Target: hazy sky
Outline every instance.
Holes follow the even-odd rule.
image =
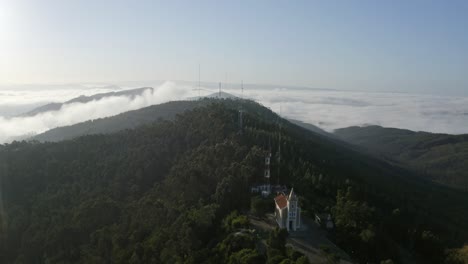
[[[259,1],[179,1],[55,0],[0,0],[0,84],[19,83],[115,82],[129,80],[198,80],[198,63],[200,62],[202,81],[225,81],[236,82],[262,83],[300,85],[321,88],[449,94],[468,94],[468,1],[405,1]]]

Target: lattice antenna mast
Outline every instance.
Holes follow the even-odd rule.
[[[241,99],[243,99],[244,86],[243,85],[243,79],[241,82]]]
[[[219,91],[218,98],[221,98],[221,82],[219,82]]]
[[[279,134],[278,152],[278,160],[277,169],[278,173],[277,178],[277,184],[279,185],[280,180],[280,176],[281,160],[281,134],[282,136],[281,130],[282,126],[281,125],[281,113],[282,107],[280,104],[280,113],[278,118]]]
[[[269,137],[269,149],[267,154],[265,158],[265,171],[264,176],[266,180],[266,183],[267,187],[269,193],[271,188],[270,185],[270,176],[271,176],[270,172],[271,154],[271,141]]]
[[[225,72],[225,86],[227,90],[228,84],[228,74],[229,73]]]
[[[201,66],[199,63],[198,67],[199,65],[198,70],[198,86],[199,96],[200,98],[201,84]]]
[[[241,98],[240,102],[239,119],[239,133],[242,134],[243,132],[243,81],[241,81]]]

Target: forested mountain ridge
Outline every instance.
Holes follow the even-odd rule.
[[[385,128],[377,126],[368,126],[366,127],[352,127],[335,130],[335,135],[348,142],[357,145],[386,159],[409,167],[432,180],[444,184],[457,188],[468,190],[468,135],[457,135],[437,134],[425,132],[416,132],[407,130],[391,128]]]
[[[87,121],[73,125],[55,128],[30,138],[32,140],[53,142],[75,138],[80,136],[96,134],[105,134],[114,133],[122,130],[135,128],[143,125],[166,120],[171,120],[175,118],[177,114],[181,114],[188,110],[198,107],[205,106],[214,102],[221,102],[231,109],[238,109],[239,105],[240,99],[233,99],[227,96],[228,100],[221,100],[211,97],[204,97],[196,100],[178,101],[173,101],[122,113],[114,116]],[[255,113],[265,114],[267,108],[259,108],[256,106],[250,106],[250,104],[245,104],[244,107],[255,108],[250,112]],[[273,114],[264,117],[272,118]],[[278,118],[274,116],[275,120]]]
[[[207,101],[199,100],[201,101],[178,101],[165,103],[151,106],[136,110],[125,112],[115,116],[86,121],[84,122],[68,126],[54,128],[31,138],[33,140],[54,142],[63,140],[72,139],[80,136],[96,134],[107,134],[117,132],[122,130],[135,128],[147,124],[155,122],[159,120],[172,120],[176,115],[199,106],[205,105]]]
[[[277,151],[280,134],[282,139],[280,171],[272,164],[272,177],[280,177],[282,183],[293,187],[302,198],[303,208],[310,213],[328,211],[333,213],[337,227],[336,242],[354,257],[357,262],[378,262],[386,259],[401,260],[400,248],[404,248],[422,263],[440,263],[445,257],[444,249],[461,245],[467,238],[467,194],[418,180],[411,173],[366,156],[279,118],[271,111],[251,101],[222,100],[222,102],[195,108],[168,120],[108,135],[91,135],[56,143],[16,142],[0,146],[0,181],[2,185],[3,208],[0,226],[0,262],[5,263],[232,263],[278,263],[289,258],[292,263],[300,263],[298,259],[293,259],[281,245],[270,243],[266,253],[256,249],[256,237],[232,231],[246,225],[244,220],[230,216],[232,211],[246,212],[250,206],[249,184],[261,181],[265,151],[271,142],[272,149]],[[237,109],[241,103],[245,112],[243,134],[239,133]]]

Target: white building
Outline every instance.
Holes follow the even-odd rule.
[[[256,185],[251,187],[251,193],[259,193],[264,197],[268,197],[270,195],[271,191],[271,186],[268,184],[259,184],[261,185]]]
[[[275,202],[275,217],[278,224],[280,228],[285,228],[289,231],[295,231],[301,227],[301,209],[298,205],[298,199],[292,188],[289,195],[280,194],[274,198]]]

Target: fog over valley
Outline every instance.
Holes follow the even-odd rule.
[[[285,117],[298,120],[315,125],[327,131],[350,126],[376,125],[437,133],[459,134],[468,133],[468,97],[459,97],[397,93],[376,93],[353,91],[344,91],[268,85],[259,85],[245,84],[243,96],[239,84],[222,84],[222,90],[233,95],[252,99],[259,102]],[[0,142],[4,143],[23,138],[57,127],[70,125],[86,121],[115,115],[168,101],[192,99],[219,92],[216,83],[203,83],[200,90],[197,83],[177,81],[155,82],[130,82],[117,84],[71,85],[54,85],[49,89],[44,85],[33,85],[17,87],[2,87],[0,91]],[[20,115],[51,102],[62,103],[82,95],[89,96],[101,93],[125,90],[151,85],[155,91],[148,90],[133,98],[125,96],[110,96],[84,103],[77,102],[63,105],[58,111],[50,111],[31,116]]]
[[[17,139],[23,139],[35,134],[41,133],[50,129],[57,127],[70,125],[90,120],[116,115],[127,111],[139,109],[148,106],[168,101],[184,98],[189,88],[182,86],[177,86],[171,82],[165,82],[153,91],[149,90],[145,90],[140,96],[131,97],[123,96],[111,96],[85,103],[78,102],[64,105],[57,111],[50,111],[44,112],[31,116],[11,116],[12,112],[18,114],[20,109],[23,113],[33,110],[32,106],[43,105],[52,102],[63,102],[77,97],[81,95],[92,95],[104,92],[109,92],[112,90],[99,88],[86,88],[82,90],[67,90],[66,88],[40,91],[32,89],[30,91],[24,90],[16,92],[12,91],[2,91],[0,98],[0,102],[9,102],[8,112],[1,113],[0,120],[0,142],[8,142]],[[26,110],[25,106],[31,107]],[[40,92],[40,97],[36,96]]]

